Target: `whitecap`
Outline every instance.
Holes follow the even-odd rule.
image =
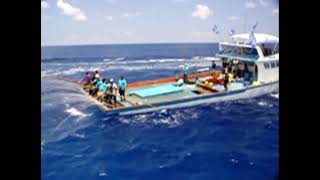
[[[120,58],[116,58],[115,61],[121,61],[125,59],[125,57],[118,57]]]
[[[76,116],[85,117],[89,115],[82,112],[75,108],[72,107],[67,109],[64,111],[70,114],[70,116]]]
[[[163,109],[159,112],[162,113],[166,113],[167,111],[167,109]]]
[[[231,161],[230,162],[234,163],[238,163],[238,160],[233,158],[229,160]]]
[[[105,172],[101,172],[100,171],[99,176],[107,176],[107,173]]]
[[[257,103],[259,104],[257,105],[263,106],[267,106],[269,104],[267,102],[261,101]]]
[[[63,71],[62,74],[67,75],[72,75],[80,72],[84,72],[86,70],[80,67],[76,67],[78,68],[73,68]]]
[[[279,93],[275,93],[277,94],[271,94],[270,96],[275,98],[278,99],[279,99]]]
[[[75,134],[73,134],[70,136],[77,137],[83,139],[85,138],[85,134],[73,133]]]

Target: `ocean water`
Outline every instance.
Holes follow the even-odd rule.
[[[82,46],[42,47],[41,74],[41,140],[41,179],[95,179],[128,180],[152,179],[185,180],[202,179],[229,180],[264,180],[277,179],[279,170],[279,93],[269,94],[264,96],[250,99],[222,102],[212,104],[181,109],[165,109],[160,111],[144,114],[119,117],[110,117],[105,114],[74,87],[72,81],[81,79],[85,71],[99,69],[104,77],[117,79],[122,75],[130,82],[174,76],[180,73],[184,63],[188,63],[193,71],[205,69],[211,65],[210,57],[214,56],[218,48],[217,44],[141,44],[139,45],[106,45]]]

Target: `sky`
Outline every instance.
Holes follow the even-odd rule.
[[[267,33],[278,36],[279,28],[278,22],[279,16],[278,0],[41,0],[41,46],[61,45],[102,44],[124,44],[147,43],[200,43],[217,42],[227,35],[231,29],[238,33],[250,32],[254,23],[259,22],[255,32]],[[213,33],[212,28],[217,24],[219,34]]]

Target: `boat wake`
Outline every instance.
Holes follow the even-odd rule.
[[[128,124],[146,127],[165,126],[170,128],[177,127],[182,125],[186,122],[191,120],[195,120],[198,118],[199,114],[200,113],[195,110],[195,108],[191,108],[187,109],[169,109],[171,110],[163,109],[163,110],[151,113],[135,115],[126,117],[127,116],[121,117],[120,116],[119,121],[123,123]]]

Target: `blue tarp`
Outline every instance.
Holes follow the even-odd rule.
[[[182,90],[180,87],[169,84],[167,85],[165,85],[155,86],[147,88],[130,91],[129,94],[134,94],[142,98],[152,97],[157,96],[174,93],[179,92],[183,91]]]

